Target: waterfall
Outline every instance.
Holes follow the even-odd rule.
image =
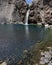
[[[25,21],[25,25],[28,25],[28,19],[30,10],[29,8],[26,14]]]

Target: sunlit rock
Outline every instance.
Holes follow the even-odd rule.
[[[8,65],[6,64],[8,63],[4,62],[0,64],[1,65]]]

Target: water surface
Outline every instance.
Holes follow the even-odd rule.
[[[28,25],[24,26],[26,25],[22,25],[16,24],[17,25],[13,24],[10,24],[6,25],[8,24],[2,25],[0,23],[0,60],[6,60],[10,59],[11,63],[14,63],[14,61],[17,62],[18,60],[19,59],[20,59],[22,55],[24,50],[27,49],[28,49],[36,43],[45,39],[48,34],[48,32],[46,31],[49,31],[45,29],[45,28],[40,26],[30,25],[26,26]],[[49,32],[50,34],[50,31]]]

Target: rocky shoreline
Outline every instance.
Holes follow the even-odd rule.
[[[23,59],[18,62],[18,65],[52,65],[52,34],[50,39],[48,35],[47,39],[45,39],[45,41],[38,42],[38,43],[32,46],[30,50],[25,50],[24,52]]]

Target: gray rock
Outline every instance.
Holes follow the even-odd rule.
[[[6,23],[10,22],[9,23],[12,21],[13,22],[24,21],[24,20],[26,13],[27,9],[27,5],[25,0],[0,0],[0,24],[3,19],[3,22],[5,22],[4,19],[5,17]],[[24,16],[23,17],[23,18],[20,17]]]
[[[43,0],[43,1],[42,0],[33,0],[33,1],[30,7],[30,16],[29,16],[29,20],[31,20],[33,18],[33,22],[34,20],[37,21],[39,23],[39,22],[42,22],[42,20],[40,15],[40,12],[41,10],[44,10],[44,13],[45,15],[44,15],[44,22],[47,23],[49,22],[51,24],[52,23],[51,21],[52,21],[52,4],[51,3],[52,3],[52,0]],[[51,13],[50,12],[51,12]],[[33,18],[34,17],[34,18]],[[32,22],[32,21],[31,22]]]

